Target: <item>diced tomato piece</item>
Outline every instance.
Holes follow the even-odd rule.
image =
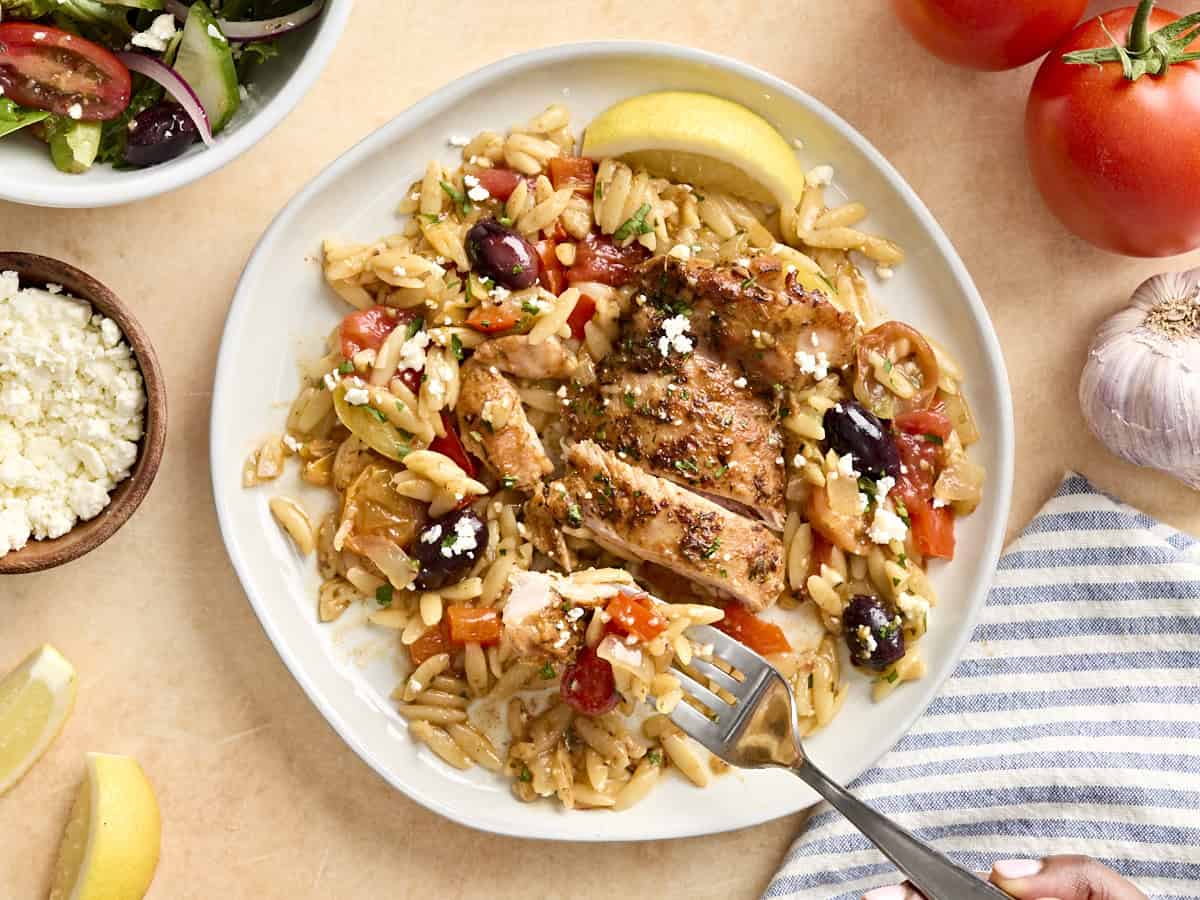
[[[500,201],[507,201],[524,176],[512,170],[500,168],[481,169],[477,174],[480,185],[485,188],[492,197]]]
[[[589,296],[581,293],[572,312],[567,321],[573,337],[578,340],[583,340],[585,336],[585,325],[592,320],[596,310],[596,302]]]
[[[454,461],[469,477],[474,478],[476,474],[475,464],[462,443],[453,419],[450,415],[443,411],[441,417],[446,434],[442,437],[437,437],[430,443],[429,450],[441,453]]]
[[[650,641],[664,631],[667,626],[667,621],[658,611],[648,596],[644,594],[634,595],[627,593],[620,593],[611,600],[606,609],[612,623],[616,623],[624,633],[638,638],[643,641]]]
[[[558,190],[568,186],[574,187],[576,194],[591,198],[594,190],[595,176],[595,167],[592,160],[584,157],[556,157],[549,160],[550,177],[554,188]]]
[[[520,320],[522,312],[517,302],[507,299],[498,303],[487,300],[469,314],[466,323],[469,327],[484,333],[493,334],[511,330]]]
[[[365,349],[378,350],[388,335],[402,322],[411,318],[411,314],[401,315],[400,311],[383,306],[375,306],[349,314],[343,320],[340,327],[340,338],[342,357],[351,361],[356,353]]]
[[[633,279],[635,268],[649,256],[649,250],[635,242],[624,248],[616,247],[610,238],[592,234],[577,244],[575,262],[565,275],[569,283],[584,281],[597,282],[615,287],[625,285]]]
[[[460,605],[451,605],[446,609],[450,638],[454,643],[461,644],[476,642],[485,645],[499,642],[501,635],[501,623],[499,611],[493,608],[483,607],[471,607]]]
[[[894,420],[894,427],[902,433],[922,436],[926,437],[927,442],[939,445],[949,437],[953,429],[953,424],[941,408],[936,407],[928,410],[917,410],[899,414]]]
[[[941,456],[941,445],[925,440],[924,436],[901,432],[894,435],[894,439],[902,465],[902,471],[897,484],[898,489],[906,489],[915,496],[927,499],[931,497],[939,460]]]
[[[935,508],[929,500],[905,504],[911,523],[911,532],[915,546],[924,556],[946,559],[953,559],[955,551],[955,536],[954,531],[955,515],[951,507]]]
[[[540,261],[539,281],[544,288],[556,296],[560,295],[565,287],[565,271],[556,254],[556,242],[552,240],[540,240],[535,243],[534,247]]]
[[[598,716],[610,711],[617,705],[619,698],[616,689],[614,674],[610,663],[600,658],[592,648],[584,646],[573,663],[567,666],[563,673],[560,690],[561,697],[566,703],[583,715]]]
[[[714,627],[737,640],[761,655],[790,651],[791,647],[782,629],[776,625],[760,618],[736,603],[729,603],[723,607],[725,615],[723,619],[713,624]]]
[[[413,665],[417,666],[432,657],[442,653],[448,653],[451,649],[449,630],[444,619],[443,622],[429,628],[408,647],[410,658]]]

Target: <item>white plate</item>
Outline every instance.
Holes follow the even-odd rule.
[[[353,7],[353,0],[329,0],[319,21],[279,39],[281,56],[262,65],[249,86],[250,97],[209,149],[199,144],[172,161],[146,169],[118,170],[109,165],[97,165],[82,175],[65,174],[54,167],[45,144],[26,134],[17,133],[0,141],[0,199],[36,206],[70,208],[98,208],[140,200],[178,189],[227,165],[265,137],[289,114],[320,76],[340,37]]]
[[[1012,417],[1007,379],[996,335],[965,268],[932,216],[891,166],[857,132],[810,96],[747,65],[688,49],[645,43],[592,43],[552,48],[508,59],[455,82],[396,118],[330,166],[289,204],[262,238],[242,278],[228,318],[216,375],[211,446],[215,500],[230,556],[263,626],[290,670],[344,740],[387,781],[424,805],[463,824],[498,833],[562,840],[646,840],[705,834],[752,825],[805,808],[816,796],[785,773],[734,773],[699,791],[672,772],[646,801],[628,811],[565,813],[555,803],[519,804],[503,780],[479,769],[462,774],[408,740],[404,723],[386,697],[398,680],[393,653],[381,651],[354,625],[319,626],[315,617],[313,561],[299,559],[266,510],[272,487],[243,491],[239,482],[243,459],[268,432],[279,432],[298,383],[297,360],[313,354],[346,309],[322,283],[317,259],[324,236],[368,241],[397,229],[395,205],[432,156],[455,165],[457,152],[446,139],[525,121],[553,102],[565,102],[579,126],[617,100],[644,92],[671,88],[706,91],[739,101],[772,121],[786,137],[803,139],[806,164],[833,163],[838,188],[872,208],[869,227],[901,242],[909,260],[877,294],[888,310],[942,340],[968,369],[967,389],[984,436],[971,455],[988,469],[987,498],[978,512],[958,525],[958,559],[935,567],[934,581],[942,599],[921,650],[930,667],[925,680],[901,688],[881,705],[870,702],[867,679],[851,674],[852,693],[834,724],[810,742],[812,757],[836,779],[849,782],[889,749],[923,712],[960,655],[984,599],[1004,536],[1012,474]]]

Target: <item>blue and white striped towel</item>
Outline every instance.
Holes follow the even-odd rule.
[[[929,710],[886,757],[852,786],[857,794],[965,866],[983,872],[996,860],[1076,853],[1094,856],[1132,880],[1150,897],[1200,900],[1200,543],[1098,492],[1086,479],[1073,473],[1002,558],[982,619],[961,663]],[[857,900],[865,890],[899,881],[891,864],[833,810],[823,805],[812,816],[764,896],[797,900]]]

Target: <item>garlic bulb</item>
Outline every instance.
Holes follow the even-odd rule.
[[[1162,470],[1200,490],[1200,270],[1160,275],[1146,281],[1134,294],[1130,305],[1104,323],[1093,338],[1078,392],[1083,413],[1091,430],[1113,453],[1133,463]]]

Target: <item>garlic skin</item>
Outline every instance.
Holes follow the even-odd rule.
[[[1130,306],[1114,315],[1100,327],[1091,345],[1078,389],[1082,413],[1092,432],[1114,454],[1137,465],[1159,469],[1187,483],[1191,488],[1200,489],[1200,269],[1156,276],[1145,282],[1133,295]]]

